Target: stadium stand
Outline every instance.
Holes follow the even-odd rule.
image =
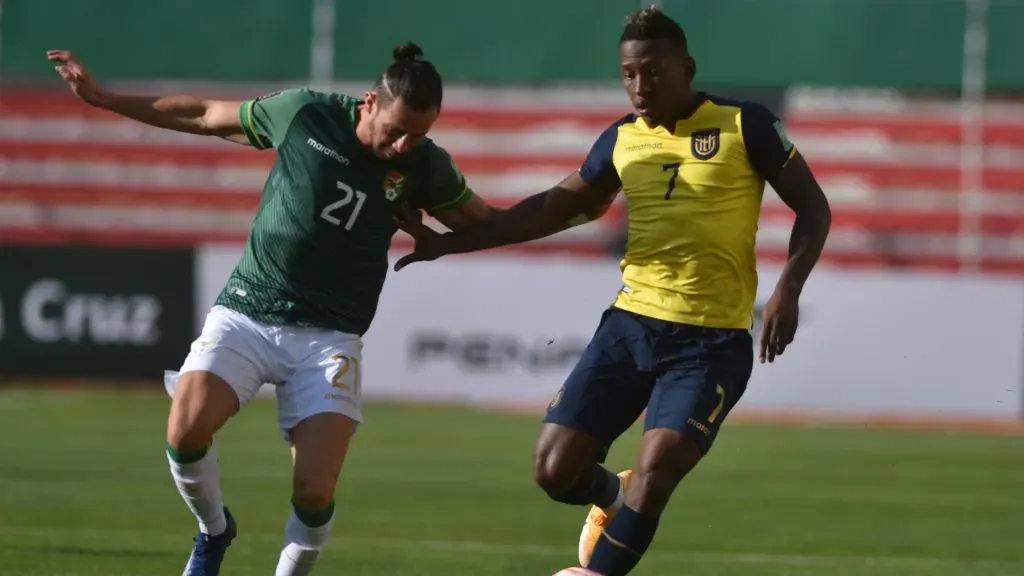
[[[961,199],[959,101],[934,101],[868,97],[849,98],[791,89],[782,110],[792,138],[808,158],[834,205],[834,227],[825,259],[837,265],[958,269],[963,263],[957,249],[960,232],[973,223],[982,234],[980,268],[985,271],[1024,271],[1024,116],[1024,106],[990,104],[984,128],[985,162],[977,221],[965,223]],[[65,94],[42,91],[7,91],[0,98],[0,239],[91,242],[124,241],[148,245],[243,240],[273,155],[213,140],[150,129],[80,105]],[[433,137],[453,153],[474,189],[501,206],[552,185],[576,168],[595,136],[624,110],[619,104],[573,110],[503,104],[486,108],[454,105],[447,107]],[[598,255],[619,250],[624,211],[620,201],[606,219],[520,250]],[[759,249],[764,260],[778,260],[785,256],[791,217],[787,208],[768,190],[762,212]],[[406,244],[405,237],[398,237],[396,248]]]

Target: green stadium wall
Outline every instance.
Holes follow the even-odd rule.
[[[960,86],[965,0],[885,0],[866,2],[839,0],[663,0],[664,8],[686,26],[703,83],[777,88],[797,84],[951,90]],[[42,53],[49,47],[76,49],[102,76],[136,80],[188,78],[236,81],[283,81],[309,78],[313,0],[179,0],[167,5],[133,0],[7,0],[3,2],[0,74],[6,81],[53,78]],[[610,83],[616,80],[615,41],[625,15],[642,4],[634,0],[519,0],[515,2],[482,2],[478,0],[379,0],[375,2],[335,0],[337,31],[334,46],[334,79],[372,79],[388,61],[393,45],[411,39],[421,44],[450,80],[483,84]],[[1024,5],[1001,2],[990,6],[988,80],[992,89],[1024,90],[1024,69],[1016,60],[1024,51]]]

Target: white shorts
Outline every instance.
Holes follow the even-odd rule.
[[[171,395],[180,375],[192,371],[208,371],[224,379],[234,390],[241,406],[245,406],[265,383],[276,387],[279,426],[287,441],[291,429],[302,420],[319,413],[339,413],[361,423],[361,360],[362,342],[360,336],[329,330],[264,324],[223,306],[214,306],[207,315],[201,335],[192,343],[190,352],[178,373],[165,372],[165,386]]]

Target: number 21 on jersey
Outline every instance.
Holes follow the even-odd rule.
[[[347,231],[351,230],[355,223],[363,206],[367,196],[364,192],[354,189],[350,186],[338,180],[337,185],[337,189],[343,192],[344,196],[339,200],[327,205],[320,213],[320,217],[333,225],[338,226],[342,226],[342,219],[337,216],[338,212],[344,212],[340,210],[355,201],[355,205],[351,210],[348,217],[344,222],[344,229]]]

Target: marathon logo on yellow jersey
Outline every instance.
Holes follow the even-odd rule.
[[[699,131],[691,133],[691,154],[696,159],[704,161],[709,160],[717,154],[720,148],[720,128],[715,128],[711,129]]]

